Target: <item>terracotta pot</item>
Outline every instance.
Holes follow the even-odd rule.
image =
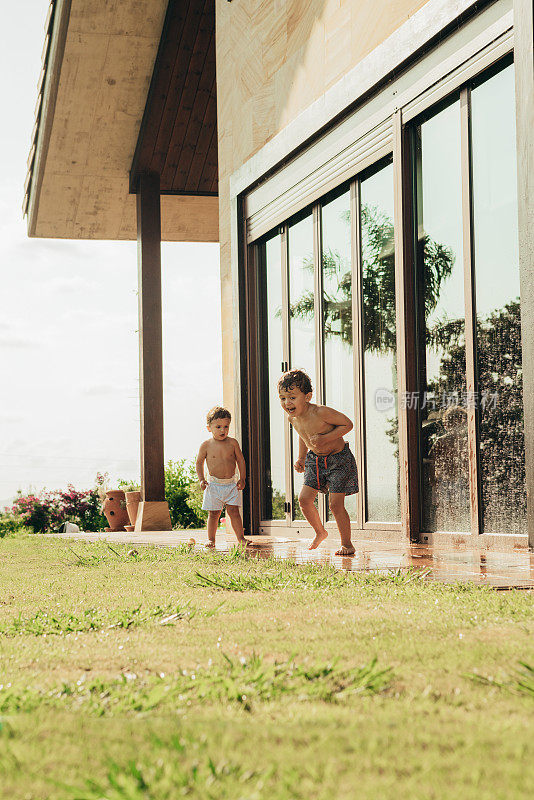
[[[133,532],[134,530],[134,525],[125,525],[125,530],[128,532]]]
[[[106,493],[106,498],[103,505],[103,511],[112,532],[123,531],[125,526],[128,522],[128,515],[126,510],[124,490],[111,490]]]
[[[137,514],[139,503],[141,499],[141,491],[130,491],[125,493],[126,501],[126,507],[130,523],[131,526],[135,526]]]

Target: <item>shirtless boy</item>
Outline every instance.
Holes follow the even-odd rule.
[[[358,479],[355,458],[343,438],[353,427],[349,418],[334,409],[311,402],[312,388],[309,376],[301,370],[294,369],[283,374],[278,382],[278,390],[282,407],[299,436],[299,452],[294,467],[297,472],[304,473],[304,485],[299,496],[300,506],[305,517],[315,531],[315,537],[308,549],[316,549],[328,535],[322,523],[314,502],[318,492],[329,493],[329,506],[338,527],[342,545],[335,555],[352,556],[355,552],[351,539],[350,519],[345,507],[345,496],[358,492]]]
[[[244,488],[246,475],[245,461],[237,440],[228,436],[231,417],[229,410],[216,406],[207,413],[207,428],[213,437],[201,444],[196,462],[196,469],[200,484],[204,492],[202,509],[209,513],[207,525],[208,539],[207,547],[214,548],[216,533],[223,506],[226,506],[226,512],[230,519],[239,544],[246,545],[239,507],[241,503],[239,492]],[[206,462],[209,474],[209,480],[205,479],[204,466]],[[236,465],[239,471],[239,480],[235,481]]]

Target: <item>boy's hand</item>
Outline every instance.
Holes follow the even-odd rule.
[[[245,480],[244,478],[240,478],[237,482],[236,486],[239,491],[241,491],[244,489],[245,485]]]
[[[298,458],[294,464],[294,467],[295,471],[299,473],[303,473],[304,471],[305,466],[305,462],[304,458]]]
[[[203,491],[204,490],[207,488],[208,484],[208,482],[204,479],[200,481],[200,487]]]

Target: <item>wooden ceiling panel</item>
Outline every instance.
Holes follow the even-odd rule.
[[[187,165],[187,173],[183,153],[179,165],[175,181],[183,181],[192,186],[196,180],[196,191],[200,191],[199,187],[205,167],[208,166],[209,173],[213,175],[213,165],[207,165],[207,157],[211,146],[217,148],[217,140],[213,141],[213,135],[217,133],[216,106],[216,89],[214,82],[208,91],[208,96],[203,120],[199,122],[199,128],[196,138],[197,144]],[[181,168],[183,174],[178,174]],[[218,167],[215,163],[215,172]]]
[[[215,0],[170,0],[130,176],[130,190],[135,193],[139,174],[145,171],[157,172],[160,176],[162,194],[195,194],[216,195],[218,190],[217,125],[215,58]]]
[[[208,146],[205,163],[202,174],[197,186],[198,193],[209,193],[218,191],[218,145],[217,126],[215,121],[212,132],[210,144]]]
[[[195,97],[195,101],[188,116],[187,127],[184,134],[175,138],[182,141],[182,146],[174,173],[173,181],[177,185],[187,184],[191,168],[197,149],[202,148],[202,134],[205,133],[209,141],[211,139],[210,116],[212,121],[216,123],[215,83],[213,76],[214,69],[206,62],[198,86]],[[174,164],[168,159],[166,168],[173,170]],[[202,168],[204,164],[205,156],[198,165]],[[192,179],[198,182],[198,178],[193,175]],[[183,113],[184,120],[188,114]],[[210,99],[214,100],[210,107]],[[208,127],[204,133],[204,126]],[[214,56],[214,48],[212,50]]]

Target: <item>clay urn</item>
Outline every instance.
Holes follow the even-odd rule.
[[[106,492],[106,496],[103,506],[103,512],[108,522],[110,532],[124,531],[125,526],[128,522],[128,515],[126,510],[125,495],[124,491],[120,490],[111,490]]]
[[[134,526],[135,526],[138,508],[141,498],[141,491],[129,491],[125,493],[126,501],[126,507],[130,523],[130,525],[125,527],[128,529],[133,530]]]

